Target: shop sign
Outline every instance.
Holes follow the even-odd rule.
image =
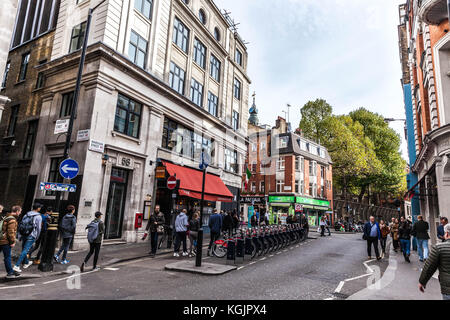
[[[271,203],[275,202],[284,203],[294,203],[295,201],[295,197],[293,196],[269,196],[269,202]]]
[[[156,179],[165,179],[166,175],[166,168],[164,166],[160,166],[156,168]]]
[[[241,196],[240,198],[240,202],[242,203],[259,204],[264,204],[265,202],[265,197],[263,196]]]
[[[302,205],[297,203],[296,205],[295,203],[295,211],[297,212],[301,212],[303,211],[303,207]]]
[[[296,197],[296,203],[313,205],[329,208],[330,204],[330,202],[328,201],[315,199],[302,197]]]

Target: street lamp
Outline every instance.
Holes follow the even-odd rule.
[[[75,89],[73,98],[72,109],[68,127],[64,149],[63,159],[67,159],[69,157],[69,153],[72,131],[79,98],[82,76],[86,54],[89,35],[93,12],[107,0],[103,0],[93,8],[89,9],[87,20],[86,27],[80,59]],[[39,265],[39,270],[44,272],[53,270],[53,265],[52,261],[56,245],[57,235],[57,224],[52,226],[47,235],[47,239],[44,243],[42,259]],[[61,191],[57,191],[55,198],[55,208],[59,213],[60,211]],[[59,219],[55,216],[54,218],[53,225]]]

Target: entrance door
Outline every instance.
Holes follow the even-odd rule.
[[[121,238],[122,234],[122,229],[126,197],[126,193],[128,181],[128,171],[126,170],[116,168],[112,168],[110,184],[108,198],[106,215],[105,220],[105,239],[116,239]]]

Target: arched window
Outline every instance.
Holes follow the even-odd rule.
[[[214,30],[214,36],[217,41],[220,41],[221,37],[221,35],[220,30],[216,27]]]
[[[206,24],[206,15],[203,9],[200,9],[199,12],[199,18],[202,23],[202,24]]]

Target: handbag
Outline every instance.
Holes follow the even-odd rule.
[[[162,225],[158,225],[157,228],[157,233],[159,234],[163,234],[164,232],[164,226]]]

